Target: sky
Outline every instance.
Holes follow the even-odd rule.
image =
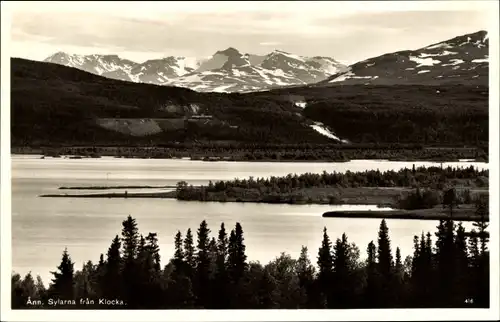
[[[218,51],[232,46],[241,52],[262,55],[277,49],[303,56],[328,56],[348,64],[394,51],[416,49],[460,35],[481,30],[491,30],[498,4],[493,1],[353,1],[349,2],[333,1],[302,1],[186,2],[29,2],[2,2],[2,13],[7,9],[10,22],[10,56],[38,60],[42,60],[59,51],[75,54],[114,54],[137,62],[169,56],[208,57]]]

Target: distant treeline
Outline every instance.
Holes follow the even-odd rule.
[[[101,147],[97,146],[89,147],[56,147],[28,148],[16,147],[12,149],[13,153],[32,153],[37,152],[48,156],[71,155],[90,157],[110,156],[132,158],[160,158],[164,159],[177,158],[189,158],[193,160],[200,160],[249,161],[312,161],[343,162],[358,159],[381,159],[409,161],[425,160],[430,161],[452,161],[462,159],[470,159],[480,161],[488,161],[488,154],[484,150],[475,148],[431,148],[399,146],[380,146],[336,145],[324,145],[299,147],[274,145],[266,147],[257,147],[253,148],[211,144],[199,144],[195,145],[179,144],[178,146],[170,147]]]
[[[415,167],[411,169],[405,168],[398,171],[391,170],[383,172],[376,170],[372,170],[361,172],[354,172],[348,171],[344,173],[336,172],[329,173],[325,171],[321,174],[310,173],[289,175],[281,177],[238,179],[230,181],[218,181],[214,183],[210,181],[208,185],[196,187],[183,182],[178,182],[176,190],[176,197],[180,200],[215,201],[227,201],[231,199],[251,200],[265,202],[290,203],[317,203],[314,197],[306,198],[305,190],[315,188],[335,188],[338,193],[329,197],[331,204],[341,204],[342,189],[347,188],[372,187],[392,187],[425,188],[438,191],[442,191],[457,185],[468,187],[487,187],[489,170],[478,170],[472,166],[463,168],[441,167]],[[438,204],[441,200],[440,193],[433,193],[429,194],[422,191],[425,195],[418,204],[422,206],[427,206],[431,204]],[[469,200],[473,199],[469,191]],[[321,198],[321,193],[315,197]]]
[[[399,248],[391,245],[387,223],[382,219],[376,243],[372,241],[366,246],[367,260],[360,261],[360,249],[343,234],[333,241],[324,228],[323,240],[313,263],[305,246],[297,260],[283,253],[267,264],[248,261],[242,226],[238,222],[228,235],[223,222],[216,237],[212,237],[206,221],[202,221],[196,233],[196,243],[190,228],[184,235],[179,231],[174,238],[175,252],[165,267],[161,265],[157,233],[150,233],[145,236],[139,233],[136,220],[129,216],[122,224],[121,238],[116,234],[105,256],[101,254],[97,265],[88,260],[77,272],[67,250],[63,252],[62,260],[48,288],[44,286],[39,276],[36,282],[30,272],[23,278],[18,274],[12,275],[12,308],[17,309],[265,309],[439,308],[489,307],[489,260],[487,222],[477,221],[472,234],[466,232],[461,223],[456,224],[451,220],[440,221],[437,230],[435,244],[430,233],[414,236],[414,253],[403,259]]]

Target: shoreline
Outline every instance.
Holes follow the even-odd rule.
[[[326,159],[303,160],[291,159],[261,159],[257,160],[237,159],[226,159],[222,158],[210,160],[206,160],[202,158],[176,157],[166,158],[168,157],[152,157],[124,156],[104,155],[97,157],[80,156],[76,157],[70,155],[50,156],[41,154],[25,153],[11,153],[11,156],[32,156],[41,159],[52,159],[75,160],[98,159],[106,158],[109,159],[130,159],[153,160],[168,160],[185,161],[208,162],[225,162],[236,163],[240,162],[263,163],[345,163],[361,161],[401,162],[415,162],[442,163],[457,162],[466,164],[469,163],[482,163],[489,164],[489,160],[478,158],[479,159],[459,158],[438,159],[416,158],[358,158],[338,160]]]
[[[133,199],[140,198],[151,199],[169,199],[187,202],[201,202],[205,203],[210,202],[225,203],[283,204],[303,206],[310,205],[336,206],[343,205],[375,205],[380,208],[391,207],[395,205],[374,202],[358,200],[351,200],[346,202],[329,204],[330,203],[320,203],[316,202],[310,203],[265,202],[267,201],[234,200],[220,201],[216,200],[212,201],[196,201],[178,200],[175,191],[167,192],[141,193],[133,193],[129,194],[121,193],[79,194],[50,194],[40,195],[41,198],[110,198]],[[433,208],[410,210],[395,209],[389,210],[366,210],[344,211],[328,211],[320,215],[324,218],[354,218],[377,219],[425,220],[444,220],[449,219],[449,210],[438,207]],[[456,208],[453,212],[453,220],[458,221],[477,221],[481,219],[475,212],[474,208],[468,207],[463,208]],[[489,216],[484,219],[489,222]]]
[[[174,189],[177,187],[175,186],[151,186],[146,185],[142,186],[76,186],[68,187],[64,186],[57,188],[60,190],[102,190],[123,189]]]
[[[450,219],[449,210],[445,209],[431,208],[432,209],[400,210],[400,209],[388,211],[383,210],[379,211],[332,211],[323,213],[322,218],[365,218],[388,219],[415,220],[443,220]],[[481,219],[479,216],[475,215],[474,209],[462,209],[454,209],[453,214],[453,220],[458,221],[477,221]],[[489,215],[484,221],[489,221]]]
[[[28,146],[24,147],[19,146],[11,147],[11,154],[24,155],[37,155],[43,158],[60,158],[79,159],[109,157],[118,158],[145,159],[185,159],[195,161],[218,162],[222,161],[231,162],[302,162],[306,163],[323,162],[348,162],[354,160],[382,160],[408,162],[457,162],[461,160],[474,160],[471,162],[488,162],[488,154],[481,146],[426,146],[419,144],[381,144],[320,145],[308,144],[260,145],[237,145],[233,146],[223,145],[174,145],[162,147],[136,146],[64,146],[54,147],[46,146],[32,147]]]

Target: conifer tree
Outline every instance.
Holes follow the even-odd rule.
[[[334,296],[334,306],[340,308],[348,308],[349,304],[352,300],[352,292],[353,286],[351,282],[351,274],[348,261],[349,261],[349,245],[346,234],[344,233],[341,239],[337,239],[335,244],[333,247],[333,270],[334,290],[333,288]]]
[[[181,269],[181,267],[184,261],[183,241],[181,232],[179,231],[178,231],[175,237],[174,244],[175,249],[174,256],[174,263],[176,270]]]
[[[152,260],[153,268],[158,273],[161,269],[161,262],[160,258],[158,240],[157,233],[149,233],[145,240],[146,240],[146,249],[151,260]]]
[[[328,236],[326,227],[324,227],[323,232],[323,237],[322,244],[318,252],[318,259],[317,263],[319,268],[317,282],[319,286],[319,290],[326,298],[327,306],[329,307],[332,305],[331,290],[333,279],[333,266],[332,245],[329,236]]]
[[[297,275],[299,279],[299,285],[307,300],[305,304],[305,308],[313,308],[314,300],[314,286],[315,268],[312,264],[308,254],[308,249],[306,246],[302,246],[300,255],[297,261]]]
[[[107,259],[104,266],[105,266],[102,280],[101,281],[101,289],[104,296],[109,297],[117,297],[122,296],[121,291],[122,293],[121,273],[122,267],[122,259],[120,250],[122,246],[121,241],[118,235],[116,235],[111,244],[107,252]]]
[[[223,308],[227,307],[228,303],[228,280],[227,269],[226,264],[228,260],[228,243],[229,243],[224,223],[221,223],[220,229],[218,234],[217,245],[216,273],[216,274],[214,283],[218,286],[216,292],[215,303],[214,304],[215,308]]]
[[[71,259],[66,248],[63,252],[62,259],[60,265],[57,267],[59,271],[57,272],[50,272],[55,276],[52,280],[52,284],[50,286],[49,293],[52,298],[59,298],[63,300],[74,300],[74,264]]]
[[[246,246],[244,244],[243,230],[240,224],[236,223],[235,229],[231,231],[228,248],[228,272],[230,276],[232,282],[237,283],[243,276],[246,269],[248,265],[246,261],[247,257],[245,253]]]
[[[367,278],[365,291],[364,298],[364,306],[367,308],[377,308],[379,304],[379,297],[378,299],[380,289],[379,284],[379,280],[378,267],[376,259],[377,255],[377,250],[375,245],[372,240],[368,245],[367,250],[367,255],[366,264]]]
[[[187,265],[188,270],[191,271],[196,267],[195,255],[195,251],[193,237],[192,233],[190,228],[187,229],[186,235],[184,239],[184,259]]]
[[[137,226],[136,220],[129,215],[126,220],[122,223],[123,228],[122,229],[122,240],[124,249],[123,252],[123,260],[126,267],[132,265],[137,256],[139,241],[138,227]]]
[[[210,267],[209,248],[210,238],[209,240],[210,229],[208,229],[207,224],[203,219],[197,232],[197,242],[196,265],[196,271],[195,294],[199,300],[198,304],[205,308],[208,303],[209,297],[209,271]]]
[[[390,241],[389,236],[389,231],[385,219],[381,221],[378,239],[378,261],[379,271],[381,275],[384,279],[388,281],[391,279],[392,267],[392,257]]]
[[[22,298],[23,298],[27,301],[29,299],[33,301],[33,300],[40,299],[40,297],[38,293],[37,292],[37,287],[30,271],[25,276],[23,280],[21,282],[22,294]],[[26,302],[25,303],[22,304],[26,304]]]
[[[455,262],[455,252],[456,252],[454,240],[454,225],[453,221],[449,219],[445,221],[440,221],[438,228],[436,246],[437,277],[436,290],[436,302],[443,307],[448,307],[452,304],[453,292],[455,280],[455,271],[456,267]]]
[[[453,293],[455,300],[456,305],[462,305],[465,301],[467,297],[468,271],[468,263],[467,244],[465,234],[465,230],[461,223],[459,223],[457,229],[455,240],[455,257],[456,275],[457,277],[454,286],[454,291]]]

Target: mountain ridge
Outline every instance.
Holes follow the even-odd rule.
[[[265,55],[244,54],[233,47],[229,47],[224,50],[219,50],[209,57],[200,58],[168,56],[160,59],[152,59],[139,63],[126,59],[121,58],[117,55],[73,55],[62,52],[58,52],[46,58],[43,62],[48,62],[76,68],[95,74],[113,79],[162,85],[171,85],[190,88],[203,92],[213,91],[224,92],[245,92],[270,88],[278,86],[297,85],[320,81],[337,72],[344,70],[345,66],[333,58],[320,56],[306,57],[291,54],[281,50],[277,50]]]
[[[489,39],[487,31],[481,30],[476,32],[458,36],[413,50],[402,50],[366,59],[348,66],[346,70],[331,76],[325,80],[318,82],[318,86],[364,84],[383,85],[402,84],[420,84],[437,85],[447,83],[455,83],[466,82],[470,84],[488,84],[489,60]]]

